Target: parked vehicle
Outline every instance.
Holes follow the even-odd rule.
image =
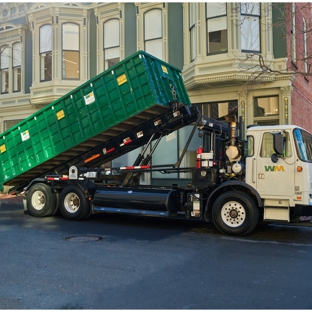
[[[233,235],[245,235],[253,231],[260,220],[291,222],[296,221],[299,217],[312,215],[312,135],[303,129],[293,125],[261,126],[248,126],[246,133],[247,140],[241,139],[242,123],[238,122],[235,115],[226,116],[226,123],[203,116],[197,107],[191,104],[178,69],[142,51],[138,52],[47,106],[2,134],[0,138],[0,181],[2,188],[12,186],[8,192],[24,196],[24,206],[34,217],[46,217],[54,214],[59,210],[66,220],[79,220],[87,218],[90,214],[99,212],[135,214],[149,216],[172,217],[212,221],[220,232]],[[176,130],[191,124],[195,125],[181,155],[175,164],[151,165],[152,156],[161,138]],[[164,173],[189,172],[193,182],[186,186],[154,186],[140,185],[142,174],[157,171]],[[144,147],[133,165],[106,170],[101,165],[139,147]],[[197,151],[197,157],[193,167],[181,167],[181,162],[196,131],[200,133],[202,144]],[[154,140],[153,149],[148,150]]]

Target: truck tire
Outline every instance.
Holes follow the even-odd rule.
[[[213,221],[218,230],[223,233],[233,235],[245,235],[251,232],[256,226],[258,222],[259,216],[259,212],[257,207],[255,203],[251,197],[244,193],[240,191],[228,191],[217,198],[213,205],[212,211]]]
[[[27,208],[29,212],[32,216],[39,217],[45,217],[53,215],[57,212],[58,206],[58,194],[51,191],[51,187],[49,185],[42,183],[37,183],[32,185],[26,195]]]
[[[67,185],[62,191],[60,195],[60,199],[59,208],[61,213],[65,219],[72,220],[81,220],[86,218],[90,215],[91,211],[90,205],[89,201],[85,198],[85,194],[79,186],[73,185]]]

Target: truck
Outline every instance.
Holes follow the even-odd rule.
[[[252,232],[259,222],[297,222],[300,216],[312,216],[312,134],[295,125],[247,126],[245,139],[243,136],[243,122],[234,115],[226,115],[222,121],[203,116],[197,106],[191,104],[183,82],[180,70],[143,51],[139,51],[48,105],[0,135],[0,186],[2,190],[23,197],[24,208],[34,217],[45,217],[54,215],[59,211],[64,218],[70,220],[82,220],[96,213],[116,213],[171,218],[182,218],[212,222],[221,233],[231,235],[246,235]],[[192,126],[192,130],[184,148],[175,164],[153,165],[152,157],[161,139],[173,132],[187,126]],[[165,174],[182,172],[191,174],[191,181],[186,185],[146,185],[141,182],[143,176],[155,171]],[[200,136],[202,143],[195,152],[196,158],[192,167],[180,166],[195,132]],[[126,166],[108,168],[103,165],[133,150],[140,150],[134,163]],[[164,153],[171,153],[169,147]]]

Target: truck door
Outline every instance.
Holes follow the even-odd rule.
[[[269,132],[264,132],[262,136],[261,144],[258,156],[256,156],[256,186],[260,195],[271,196],[285,196],[289,197],[294,195],[295,189],[294,184],[295,164],[295,158],[290,141],[290,135],[287,131],[283,135],[283,147],[284,153],[283,157],[278,158],[278,160],[275,164],[271,159],[272,154],[274,154],[273,143],[273,135]]]

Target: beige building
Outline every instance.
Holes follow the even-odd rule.
[[[204,115],[214,118],[221,118],[229,113],[234,113],[241,117],[245,124],[286,124],[292,122],[291,98],[293,77],[289,75],[267,75],[253,82],[253,73],[258,65],[257,55],[261,55],[273,68],[282,69],[287,66],[286,45],[272,26],[278,17],[278,13],[270,3],[219,3],[203,2],[179,3],[175,2],[165,3],[68,3],[0,3],[0,40],[1,58],[0,131],[5,131],[13,125],[74,88],[138,50],[144,50],[183,70],[183,77],[192,103],[200,106]],[[164,139],[154,157],[154,163],[174,163],[178,156],[188,136],[190,128],[180,130]],[[199,138],[194,138],[184,165],[192,165],[195,151],[200,142]],[[168,174],[165,178],[156,173],[150,178],[154,180],[183,179],[188,177]],[[134,156],[128,155],[114,161],[116,165],[133,161]],[[172,153],[163,153],[169,141],[172,148]],[[247,60],[246,55],[255,55]]]

